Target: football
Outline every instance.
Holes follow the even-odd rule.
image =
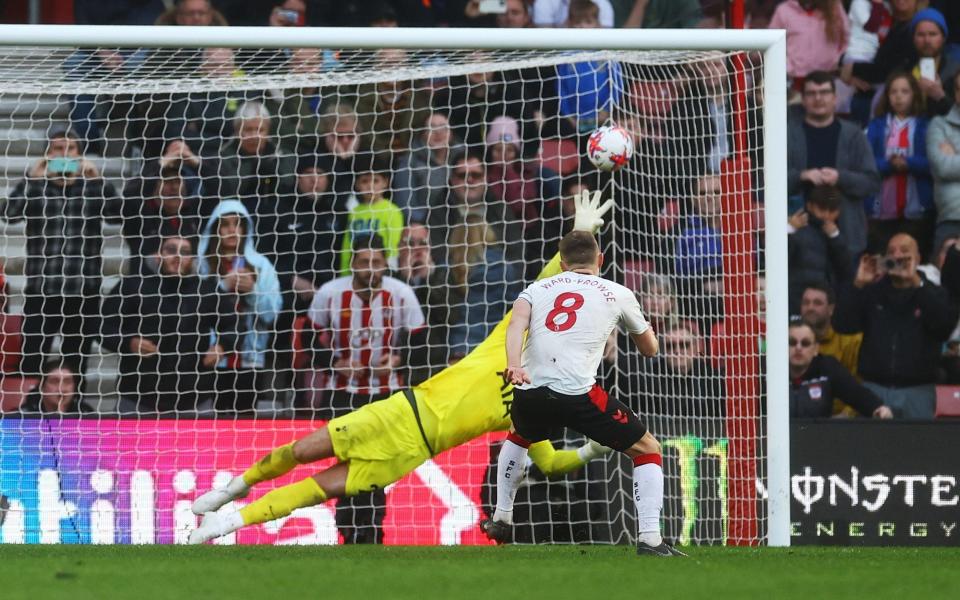
[[[589,136],[587,148],[587,157],[594,166],[603,171],[612,172],[621,168],[631,159],[633,152],[633,141],[629,133],[619,126],[610,125],[599,128]]]

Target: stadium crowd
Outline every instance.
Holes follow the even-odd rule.
[[[620,367],[620,393],[645,414],[668,416],[667,430],[702,417],[722,430],[725,407],[722,344],[724,335],[721,200],[724,176],[735,162],[736,111],[732,102],[732,60],[722,56],[686,65],[665,65],[628,73],[616,63],[587,62],[406,81],[251,91],[190,92],[124,96],[77,95],[71,101],[69,122],[49,131],[45,153],[1,203],[0,219],[25,222],[27,245],[22,319],[3,321],[5,376],[37,379],[36,388],[8,410],[39,414],[96,412],[99,404],[83,382],[93,345],[120,356],[116,411],[123,415],[269,416],[288,409],[327,419],[420,381],[460,358],[483,340],[571,226],[573,195],[606,186],[606,178],[580,159],[589,133],[610,118],[633,133],[637,146],[631,195],[615,199],[634,230],[620,229],[606,243],[616,246],[618,265],[663,341],[663,357],[645,360],[611,342],[605,360],[609,372]],[[758,0],[748,3],[748,26],[786,28],[791,97],[788,122],[789,258],[790,343],[790,409],[795,417],[933,418],[937,384],[960,384],[960,5],[946,0]],[[701,0],[507,0],[503,14],[487,14],[479,1],[288,1],[273,3],[197,0],[75,1],[77,24],[255,25],[283,26],[724,27],[724,3]],[[421,58],[398,50],[350,54],[318,50],[250,51],[210,48],[163,51],[77,50],[64,61],[64,76],[78,80],[149,73],[231,79],[278,69],[295,74],[388,67]],[[748,58],[746,114],[753,205],[762,213],[761,69]],[[129,253],[118,284],[103,292],[104,223],[119,224]],[[135,157],[143,168],[117,186],[98,172],[96,156]],[[762,315],[753,324],[759,356],[765,329]]]

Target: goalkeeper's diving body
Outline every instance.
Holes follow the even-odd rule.
[[[510,317],[509,313],[482,343],[461,360],[418,385],[329,421],[326,425],[300,440],[278,447],[224,487],[211,490],[195,500],[191,511],[204,517],[199,527],[190,534],[189,543],[198,544],[230,533],[245,526],[271,521],[288,515],[298,508],[316,505],[331,499],[372,491],[394,483],[433,456],[489,432],[509,430],[512,389],[503,375],[507,362],[503,350]],[[576,450],[555,450],[548,440],[530,445],[529,457],[547,477],[559,476],[578,469],[592,459],[611,451],[591,440]],[[337,463],[300,481],[271,491],[239,510],[225,515],[214,512],[229,502],[247,496],[252,486],[285,475],[298,465],[335,457]],[[592,232],[601,226],[613,200],[600,205],[600,193],[583,192],[576,200],[575,229]],[[544,268],[539,279],[560,273],[559,256],[555,256]]]

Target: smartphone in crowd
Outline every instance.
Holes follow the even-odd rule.
[[[305,14],[297,10],[277,9],[278,18],[291,25],[298,26],[305,26]]]
[[[482,14],[502,14],[506,13],[506,0],[481,0],[479,3],[479,12]]]
[[[937,77],[936,68],[936,63],[934,58],[926,57],[919,60],[920,77],[932,81],[936,81]]]
[[[52,158],[47,161],[46,170],[49,175],[72,175],[77,173],[80,169],[80,162],[77,158],[55,157],[57,158]]]

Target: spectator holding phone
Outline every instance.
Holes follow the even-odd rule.
[[[269,26],[276,27],[303,27],[306,23],[306,2],[303,0],[286,0],[273,7],[269,19]]]
[[[854,280],[841,287],[833,325],[839,333],[863,332],[863,342],[860,350],[859,371],[865,386],[878,395],[897,417],[928,419],[934,416],[936,378],[942,343],[947,340],[957,321],[958,309],[945,290],[927,280],[918,269],[920,259],[917,241],[907,234],[897,234],[890,239],[885,256],[863,255]]]
[[[946,42],[949,31],[947,22],[942,13],[933,8],[927,8],[916,13],[911,22],[914,46],[917,62],[912,67],[912,72],[926,98],[926,114],[930,117],[946,114],[952,106],[954,96],[951,82],[960,70],[960,61],[948,51]]]
[[[25,221],[27,243],[24,273],[26,277],[23,329],[23,356],[20,367],[23,376],[37,377],[54,337],[61,336],[60,352],[63,357],[83,371],[84,358],[89,355],[92,342],[99,329],[99,300],[102,275],[103,221],[120,222],[122,202],[111,184],[103,180],[96,165],[81,156],[78,139],[70,130],[54,129],[49,135],[45,155],[32,166],[26,178],[20,181],[0,208],[0,215],[8,222]]]

